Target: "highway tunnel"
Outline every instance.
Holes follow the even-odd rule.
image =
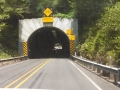
[[[68,36],[61,30],[55,27],[43,27],[41,28],[40,28],[32,33],[28,39],[27,44],[28,42],[28,58],[32,59],[39,58],[69,58],[70,54],[70,45]],[[55,46],[56,44],[60,45],[62,46]]]

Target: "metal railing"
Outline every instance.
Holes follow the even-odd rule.
[[[78,62],[79,63],[83,66],[89,67],[88,66],[91,68],[95,68],[99,70],[102,70],[104,73],[104,71],[110,74],[113,74],[114,76],[114,83],[118,84],[120,79],[120,68],[117,68],[109,66],[104,65],[94,62],[91,61],[83,58],[77,57],[71,55],[71,59],[73,60],[77,60]]]
[[[20,57],[15,57],[4,59],[0,59],[0,66],[4,66],[9,64],[22,61],[27,60],[27,56],[18,56]]]

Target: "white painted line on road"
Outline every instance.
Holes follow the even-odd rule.
[[[92,83],[98,90],[103,90],[91,79],[82,71],[76,66],[75,65],[73,62],[69,61],[76,69],[80,72]]]
[[[16,89],[19,90],[53,90],[51,89],[27,89],[23,88],[25,89]],[[17,90],[14,88],[0,88],[0,90]]]
[[[0,69],[8,68],[9,67],[17,65],[28,61],[30,60],[26,60],[24,61],[18,62],[10,65],[1,67]]]

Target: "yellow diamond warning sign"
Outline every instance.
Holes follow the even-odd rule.
[[[46,8],[44,11],[44,13],[46,16],[50,16],[52,14],[52,10],[50,8]]]

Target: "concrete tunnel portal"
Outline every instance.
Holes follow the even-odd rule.
[[[69,39],[66,33],[65,33],[61,30],[55,27],[43,27],[41,28],[40,28],[33,32],[28,39],[27,44],[28,42],[28,58],[32,59],[41,58],[69,58],[70,54],[70,44]],[[60,48],[56,49],[55,46],[57,44],[61,45],[62,48]]]

